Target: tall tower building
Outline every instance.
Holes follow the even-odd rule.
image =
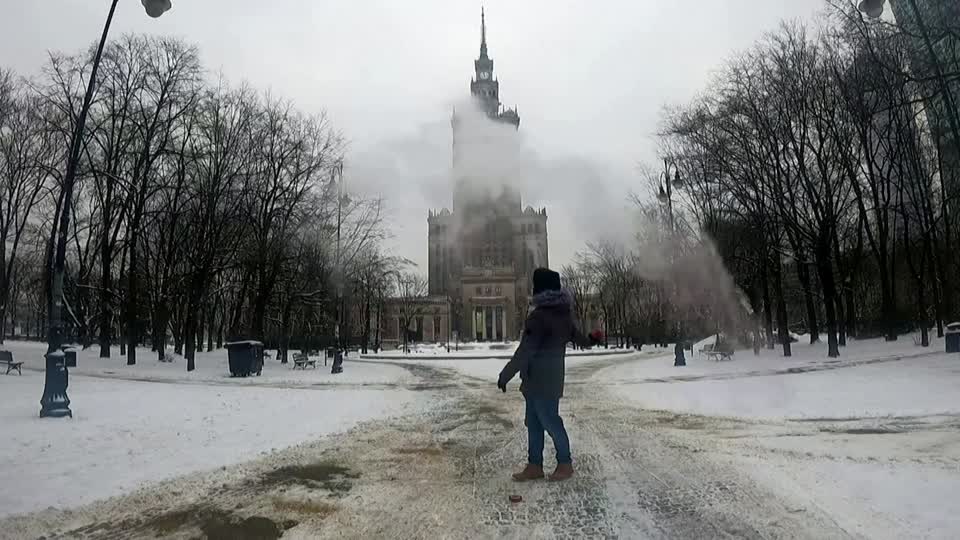
[[[452,164],[453,210],[431,211],[428,218],[429,234],[429,294],[451,298],[453,330],[458,332],[462,340],[499,341],[517,338],[527,311],[531,275],[536,266],[548,266],[546,209],[523,208],[518,187],[522,182],[523,166],[517,166],[520,118],[515,107],[508,109],[501,104],[499,82],[494,73],[494,60],[489,56],[485,15],[482,10],[480,52],[474,63],[470,87],[471,105],[469,110],[455,110],[451,118],[453,139]]]

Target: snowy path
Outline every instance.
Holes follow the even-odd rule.
[[[0,520],[0,537],[130,538],[156,536],[191,538],[202,532],[211,537],[248,537],[321,538],[325,537],[378,538],[498,537],[519,538],[647,537],[841,538],[851,536],[814,504],[802,504],[781,495],[779,488],[750,478],[722,449],[722,444],[703,435],[677,415],[638,410],[596,385],[583,384],[604,365],[616,365],[617,359],[571,368],[568,376],[572,383],[562,406],[567,415],[579,475],[565,483],[512,484],[508,475],[525,460],[525,439],[520,396],[515,389],[504,397],[489,382],[458,374],[448,369],[422,366],[410,367],[437,406],[426,412],[365,424],[345,434],[285,450],[251,462],[169,481],[120,498],[100,502],[72,511],[46,513]],[[525,501],[514,505],[507,500],[509,494],[521,494]]]

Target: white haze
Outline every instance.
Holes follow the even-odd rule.
[[[455,109],[458,123],[457,162],[454,166],[452,131],[448,112],[446,121],[424,125],[411,137],[399,138],[356,157],[356,164],[350,167],[349,179],[354,189],[381,194],[389,200],[391,223],[409,225],[392,228],[395,250],[423,265],[427,244],[426,218],[429,209],[451,208],[455,181],[466,181],[472,199],[498,198],[506,187],[523,194],[523,206],[547,206],[551,267],[559,268],[590,243],[606,243],[637,255],[633,269],[645,282],[662,285],[672,292],[671,303],[674,309],[689,312],[708,309],[718,328],[732,333],[744,323],[743,298],[709,238],[692,239],[662,234],[663,225],[627,200],[626,191],[611,190],[610,171],[587,159],[572,157],[547,159],[537,155],[522,130],[516,131],[512,125],[493,122],[470,101],[461,101],[450,107],[450,113]]]
[[[395,137],[350,155],[345,175],[350,188],[370,196],[382,196],[386,201],[393,251],[417,262],[422,272],[426,270],[428,210],[452,209],[455,179],[467,179],[475,196],[500,196],[504,185],[521,193],[523,207],[547,208],[550,266],[559,267],[568,262],[591,241],[606,238],[625,239],[631,204],[627,196],[635,178],[632,170],[618,171],[611,166],[577,155],[546,157],[540,155],[525,134],[522,116],[519,132],[510,125],[492,122],[468,100],[450,101],[446,110],[438,108],[435,121],[422,124],[408,136]],[[450,119],[454,108],[461,123],[460,154],[457,169],[453,170],[453,140]]]
[[[709,319],[717,326],[709,330],[722,331],[735,335],[738,331],[750,327],[749,317],[751,309],[744,294],[736,285],[711,238],[704,236],[695,239],[676,234],[659,234],[662,226],[645,217],[637,217],[637,235],[632,245],[639,255],[633,269],[645,282],[663,285],[670,293],[670,303],[673,309],[686,313],[709,312]]]

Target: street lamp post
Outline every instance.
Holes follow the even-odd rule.
[[[342,297],[344,274],[341,262],[341,239],[342,217],[342,206],[344,201],[343,186],[343,160],[336,162],[331,172],[332,177],[336,183],[337,193],[337,215],[336,234],[335,263],[337,275],[336,289],[335,324],[334,328],[336,347],[339,351],[342,351],[341,330],[341,324],[343,315],[342,302]]]
[[[678,167],[674,163],[673,168],[673,178],[671,178],[671,170],[670,163],[665,157],[664,162],[664,170],[661,174],[661,179],[659,187],[658,198],[660,202],[666,204],[667,210],[669,243],[671,263],[675,260],[673,256],[673,248],[677,242],[676,227],[673,209],[673,203],[672,199],[674,187],[679,187],[681,180]],[[676,322],[677,334],[677,338],[674,349],[675,355],[675,366],[686,366],[683,344],[682,324],[678,319]],[[671,294],[675,285],[671,283]]]
[[[112,0],[108,14],[94,58],[83,102],[72,133],[65,175],[62,186],[62,204],[59,222],[51,233],[56,235],[57,243],[50,285],[51,301],[48,316],[48,348],[45,358],[45,380],[40,413],[40,417],[72,417],[69,399],[67,395],[68,373],[65,363],[65,353],[61,350],[64,343],[63,305],[66,241],[69,228],[70,213],[85,124],[95,91],[98,70],[118,1]],[[155,18],[160,16],[172,7],[170,0],[141,0],[148,15]]]

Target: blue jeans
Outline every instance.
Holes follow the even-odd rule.
[[[562,420],[559,414],[559,399],[538,399],[527,397],[526,402],[526,422],[528,430],[528,463],[542,466],[545,441],[544,432],[549,433],[554,443],[558,464],[572,464],[569,439]]]

